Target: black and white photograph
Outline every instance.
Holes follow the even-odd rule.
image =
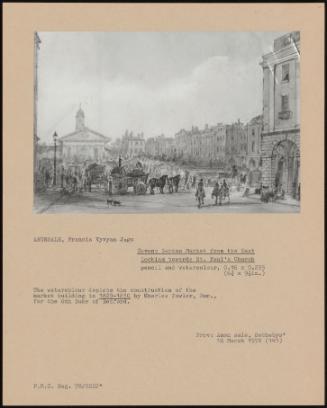
[[[301,197],[300,154],[300,31],[284,32],[34,32],[34,214],[92,213],[97,214],[132,213],[299,213]]]
[[[325,8],[323,3],[280,3],[207,2],[171,3],[78,2],[52,3],[5,3],[4,8],[4,125],[3,130],[4,218],[4,400],[6,405],[53,406],[320,406],[324,400],[324,274],[325,110]]]

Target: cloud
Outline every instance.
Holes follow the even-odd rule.
[[[39,123],[39,133],[42,140],[49,140],[55,130],[62,135],[73,130],[75,126],[74,117],[80,101],[86,115],[86,122],[88,126],[113,138],[120,137],[125,129],[142,132],[148,137],[163,133],[170,137],[182,128],[189,128],[193,125],[203,127],[206,123],[213,124],[220,122],[230,123],[239,119],[246,121],[261,113],[262,99],[262,72],[259,64],[260,56],[245,62],[229,56],[212,56],[195,65],[182,75],[167,79],[151,87],[151,81],[146,81],[147,71],[144,78],[132,77],[121,72],[106,78],[102,75],[86,75],[83,70],[65,66],[51,66],[51,70],[40,72]],[[147,72],[151,72],[150,65]]]

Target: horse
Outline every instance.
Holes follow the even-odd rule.
[[[177,194],[179,186],[179,185],[181,178],[180,174],[175,176],[169,177],[167,180],[170,194],[171,193],[176,192]]]
[[[221,205],[223,200],[227,199],[228,197],[228,203],[230,203],[230,191],[228,186],[223,184],[220,188],[219,191],[219,205]]]
[[[155,194],[154,189],[156,187],[158,187],[160,191],[161,194],[163,194],[165,185],[168,178],[168,175],[164,175],[159,178],[151,178],[148,183],[150,187],[150,194]]]

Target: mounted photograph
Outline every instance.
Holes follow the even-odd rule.
[[[286,32],[34,32],[34,214],[92,213],[96,214],[143,213],[299,213],[301,197],[300,159],[300,31]]]

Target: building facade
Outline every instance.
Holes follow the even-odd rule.
[[[188,162],[204,165],[211,167],[224,167],[225,163],[226,139],[226,132],[227,126],[219,122],[216,126],[211,126],[205,125],[204,130],[194,126],[188,131],[182,128],[175,136],[174,146],[175,150],[175,156]]]
[[[213,151],[215,156],[214,160],[216,160],[218,168],[224,168],[226,165],[226,149],[227,131],[227,126],[221,123],[218,123],[215,128],[214,138],[214,142],[212,148]]]
[[[128,157],[128,158],[141,156],[145,154],[145,141],[143,133],[137,134],[138,135],[134,136],[133,132],[130,132],[126,131],[122,138],[121,148],[121,152],[124,157]]]
[[[162,133],[160,136],[148,138],[145,143],[145,154],[149,157],[160,159],[173,159],[175,156],[175,144],[173,138],[165,137]]]
[[[243,123],[239,120],[233,124],[227,125],[226,132],[226,148],[225,152],[226,158],[226,164],[229,168],[234,166],[239,167],[246,167],[247,157],[247,135],[244,129]]]
[[[262,115],[258,115],[260,116],[255,117],[244,126],[244,131],[246,136],[247,142],[247,168],[250,170],[258,169],[262,165],[261,154],[261,143],[263,124],[263,119]]]
[[[76,124],[75,131],[58,138],[58,156],[62,161],[62,163],[65,167],[95,163],[99,164],[107,162],[108,156],[108,152],[106,148],[111,139],[108,137],[85,126],[85,116],[84,111],[80,108],[76,114],[75,118],[76,120]]]
[[[174,156],[175,149],[174,148],[174,140],[173,138],[165,137],[162,133],[161,135],[157,137],[158,151],[159,157],[161,157],[164,159],[172,159]]]
[[[189,157],[189,152],[187,151],[189,147],[188,141],[189,139],[189,134],[185,129],[181,129],[180,131],[175,134],[175,144],[176,154],[178,159],[185,159],[188,155]]]
[[[159,153],[158,144],[155,137],[151,137],[147,139],[145,143],[145,155],[149,157],[154,158],[159,156]]]
[[[287,195],[298,197],[300,184],[300,32],[296,31],[278,38],[274,42],[274,51],[264,55],[261,64],[263,71],[263,127],[261,148],[262,152],[262,166],[263,170],[262,179],[263,185],[272,188],[283,189]]]
[[[247,149],[246,164],[248,173],[247,174],[247,182],[250,187],[260,187],[261,182],[262,178],[262,166],[261,147],[262,133],[263,123],[263,119],[262,115],[258,115],[249,121],[244,127],[244,132],[246,136],[247,142]]]

